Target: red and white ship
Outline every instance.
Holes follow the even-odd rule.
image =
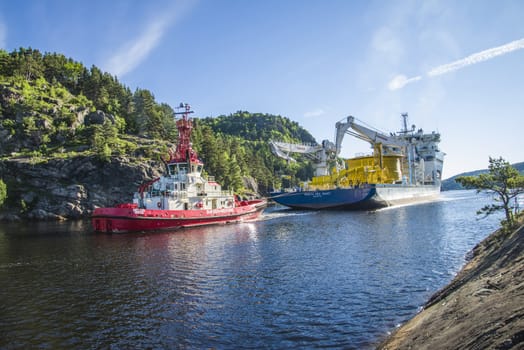
[[[166,165],[166,173],[162,176],[140,186],[134,196],[133,203],[120,204],[114,207],[100,208],[95,209],[92,216],[92,224],[95,231],[104,232],[122,232],[167,229],[215,224],[221,224],[256,220],[267,205],[267,201],[263,199],[241,201],[230,191],[223,191],[220,184],[216,183],[212,176],[202,176],[203,163],[198,157],[196,151],[192,149],[190,138],[193,125],[189,116],[191,112],[189,104],[181,105],[186,110],[180,113],[183,117],[176,122],[179,135],[178,142],[175,153],[170,152],[170,158]]]

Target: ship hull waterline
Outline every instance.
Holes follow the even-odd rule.
[[[440,195],[440,185],[409,186],[407,185],[371,185],[371,186],[348,188],[340,188],[328,190],[303,191],[289,192],[272,192],[270,199],[279,204],[295,209],[309,209],[313,210],[330,209],[359,210],[373,210],[391,206],[416,203],[434,200]]]
[[[202,210],[151,210],[126,207],[95,208],[92,217],[92,224],[96,232],[101,232],[112,233],[163,230],[212,225],[246,222],[257,220],[261,215],[267,204],[266,200],[253,200],[246,205],[228,209]]]

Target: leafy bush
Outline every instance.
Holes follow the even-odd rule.
[[[7,198],[7,187],[5,183],[4,183],[2,179],[0,179],[0,207],[2,206]]]

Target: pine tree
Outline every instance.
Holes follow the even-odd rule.
[[[520,174],[517,170],[501,157],[497,159],[489,157],[489,172],[485,174],[481,174],[477,176],[465,176],[456,178],[455,181],[467,188],[475,188],[479,192],[495,193],[495,200],[497,204],[486,205],[476,213],[487,216],[501,210],[505,212],[505,219],[502,223],[503,227],[508,228],[514,227],[516,223],[516,218],[519,208],[516,202],[519,195],[524,193],[524,175]]]
[[[243,189],[243,182],[241,170],[240,166],[239,166],[235,155],[234,155],[229,159],[228,176],[229,182],[229,186],[233,191],[237,192]]]

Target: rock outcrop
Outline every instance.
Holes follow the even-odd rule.
[[[125,157],[112,157],[109,162],[104,162],[93,156],[91,157],[78,157],[66,159],[55,159],[34,164],[27,158],[13,159],[0,162],[0,173],[8,189],[8,204],[0,213],[0,219],[7,220],[30,219],[39,220],[54,219],[75,219],[89,216],[95,207],[108,206],[131,201],[133,194],[141,182],[157,177],[163,170],[163,165],[158,162],[149,161],[137,162]]]
[[[398,329],[385,341],[379,345],[380,349],[524,349],[524,226],[510,234],[498,230],[475,247],[471,255],[471,259],[451,283],[433,296],[419,314]]]
[[[15,221],[24,219],[37,220],[47,220],[78,219],[88,217],[96,207],[112,206],[119,203],[130,202],[139,185],[144,182],[154,179],[164,172],[164,166],[161,162],[149,161],[138,161],[125,157],[111,157],[107,163],[94,156],[87,156],[64,159],[56,159],[35,163],[29,158],[15,158],[8,160],[0,161],[0,176],[7,185],[8,191],[8,202],[0,211],[0,221]],[[252,178],[245,176],[244,181],[246,188],[252,196],[258,197],[258,189],[256,181]]]

